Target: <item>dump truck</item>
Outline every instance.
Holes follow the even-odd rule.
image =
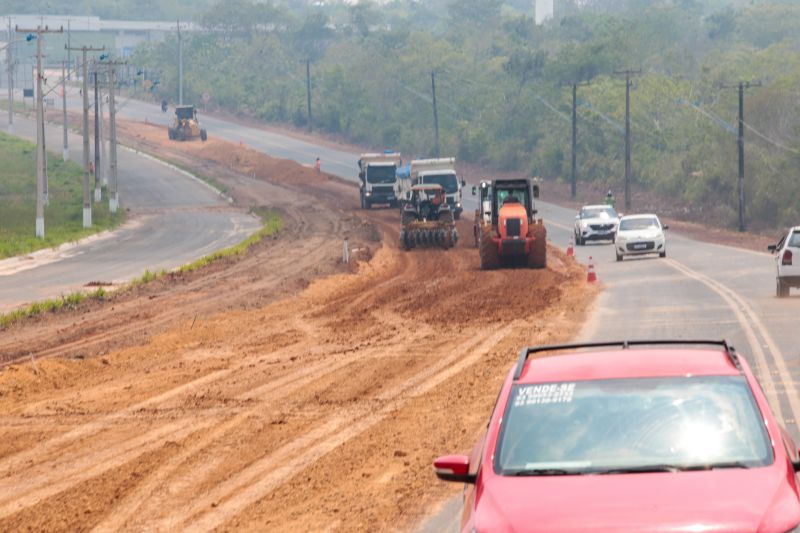
[[[396,173],[402,162],[401,154],[393,151],[387,151],[382,153],[366,153],[361,155],[358,161],[360,188],[360,201],[362,209],[370,209],[373,204],[386,204],[395,208],[398,204],[395,193]]]
[[[455,246],[458,239],[458,234],[455,226],[454,215],[446,200],[446,191],[441,185],[437,184],[412,185],[407,201],[403,203],[401,218],[400,244],[406,251],[416,247],[441,247],[445,249]]]
[[[431,184],[439,184],[444,188],[446,195],[446,200],[457,221],[463,211],[462,202],[462,187],[466,185],[464,180],[458,179],[455,167],[455,158],[423,159],[412,160],[410,164],[398,170],[395,191],[396,196],[402,202],[407,200],[410,196],[411,189],[414,185]]]
[[[202,128],[197,117],[196,108],[192,105],[185,105],[175,107],[175,117],[172,125],[168,129],[168,136],[170,140],[185,141],[199,136],[202,141],[207,141],[207,134],[206,129]]]
[[[547,263],[546,252],[546,230],[541,218],[536,218],[535,199],[539,197],[539,186],[529,179],[497,179],[481,184],[482,200],[476,213],[476,224],[479,230],[479,239],[478,243],[481,269],[485,270],[511,266],[527,266],[531,268],[545,268]]]

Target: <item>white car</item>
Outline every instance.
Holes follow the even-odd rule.
[[[619,220],[619,216],[612,206],[608,205],[588,205],[582,207],[579,213],[575,218],[574,230],[575,244],[580,246],[591,240],[607,240],[613,242],[615,237]]]
[[[620,220],[614,244],[617,261],[622,261],[624,256],[628,255],[659,254],[660,258],[666,257],[666,238],[664,233],[668,226],[663,226],[657,216],[653,214],[623,216]]]
[[[790,229],[776,245],[771,245],[767,248],[774,254],[777,268],[776,281],[776,293],[778,298],[789,297],[791,287],[800,287],[800,225]]]

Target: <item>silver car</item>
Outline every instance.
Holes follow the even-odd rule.
[[[574,231],[575,243],[580,246],[585,244],[589,241],[596,240],[614,241],[618,225],[619,215],[611,205],[588,205],[581,208],[580,212],[575,218]]]

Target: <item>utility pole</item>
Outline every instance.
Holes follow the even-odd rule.
[[[439,126],[438,113],[436,92],[435,75],[435,71],[431,71],[432,96],[433,114],[434,122],[435,136],[435,140],[434,149],[435,157],[440,157],[440,145]]]
[[[72,63],[71,62],[71,20],[69,17],[67,21],[68,22],[67,35],[67,43],[66,47],[67,51],[67,80],[71,80]]]
[[[101,63],[107,65],[108,69],[107,77],[109,98],[110,151],[109,158],[110,167],[109,186],[109,212],[116,213],[119,207],[118,176],[117,153],[116,116],[115,96],[116,70],[116,66],[126,64],[126,62],[109,60]]]
[[[738,89],[739,105],[738,134],[737,138],[738,152],[738,205],[739,231],[742,232],[746,231],[745,192],[745,162],[744,139],[744,129],[745,125],[744,118],[744,93],[746,89],[762,86],[761,82],[743,82],[733,85],[722,85],[722,88],[729,88]]]
[[[310,59],[306,59],[307,95],[307,126],[308,132],[312,132],[312,117],[311,96],[311,92]]]
[[[631,209],[631,193],[630,189],[631,183],[631,155],[632,141],[630,121],[630,90],[632,86],[631,76],[640,74],[642,70],[638,70],[626,69],[628,70],[614,72],[617,74],[625,74],[626,78],[626,107],[625,130],[625,173],[624,192],[625,198],[624,203],[626,211]]]
[[[82,122],[83,144],[83,227],[88,228],[92,226],[91,194],[90,193],[90,159],[89,136],[89,121],[88,117],[89,111],[87,55],[87,51],[102,51],[106,47],[96,48],[86,46],[74,48],[82,52],[82,85],[83,107]],[[64,153],[65,161],[68,156],[67,135],[66,86],[66,84],[64,84]],[[71,49],[67,44],[68,53]],[[99,192],[97,189],[95,195]]]
[[[28,33],[31,40],[36,33],[37,47],[37,58],[36,91],[37,104],[36,108],[37,114],[37,191],[36,214],[36,236],[43,239],[45,235],[44,220],[44,206],[46,202],[46,192],[47,186],[46,179],[46,157],[44,131],[43,91],[42,46],[43,35],[47,33],[63,33],[63,28],[51,30],[46,26],[39,26],[35,29],[21,29],[16,26],[15,31],[19,33]]]
[[[68,140],[67,107],[66,90],[66,63],[62,61],[62,78],[61,82],[62,98],[63,120],[63,161],[65,162],[69,160]]]
[[[13,62],[12,41],[11,16],[8,19],[8,43],[6,49],[6,53],[8,76],[8,132],[13,135],[14,131],[13,94],[13,87],[14,83],[13,76]]]
[[[178,45],[179,51],[179,90],[178,99],[179,105],[183,105],[183,52],[181,30],[180,26],[180,22],[178,19],[177,24]]]
[[[573,82],[569,84],[572,89],[572,142],[571,165],[571,198],[575,200],[577,192],[577,88],[580,86],[589,86],[589,81],[581,83]]]
[[[99,96],[98,77],[97,66],[94,64],[94,152],[95,180],[95,189],[94,202],[101,202],[101,190],[102,184],[100,176],[100,129]]]

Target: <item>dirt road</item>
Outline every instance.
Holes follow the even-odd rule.
[[[468,449],[494,401],[499,385],[523,344],[566,340],[577,330],[597,290],[586,285],[582,269],[551,249],[550,269],[479,272],[476,251],[463,244],[456,249],[403,252],[397,248],[397,211],[358,212],[356,191],[349,185],[220,141],[164,145],[160,129],[129,125],[121,129],[128,139],[194,166],[223,183],[239,204],[279,208],[285,215],[287,228],[277,240],[264,242],[243,260],[215,265],[206,271],[169,278],[106,303],[16,327],[0,334],[0,354],[25,360],[0,371],[0,530],[190,530],[367,531],[406,528],[457,488],[436,482],[429,463],[436,454]],[[349,270],[337,263],[344,235],[364,260]],[[460,233],[470,235],[470,224],[460,223]]]

